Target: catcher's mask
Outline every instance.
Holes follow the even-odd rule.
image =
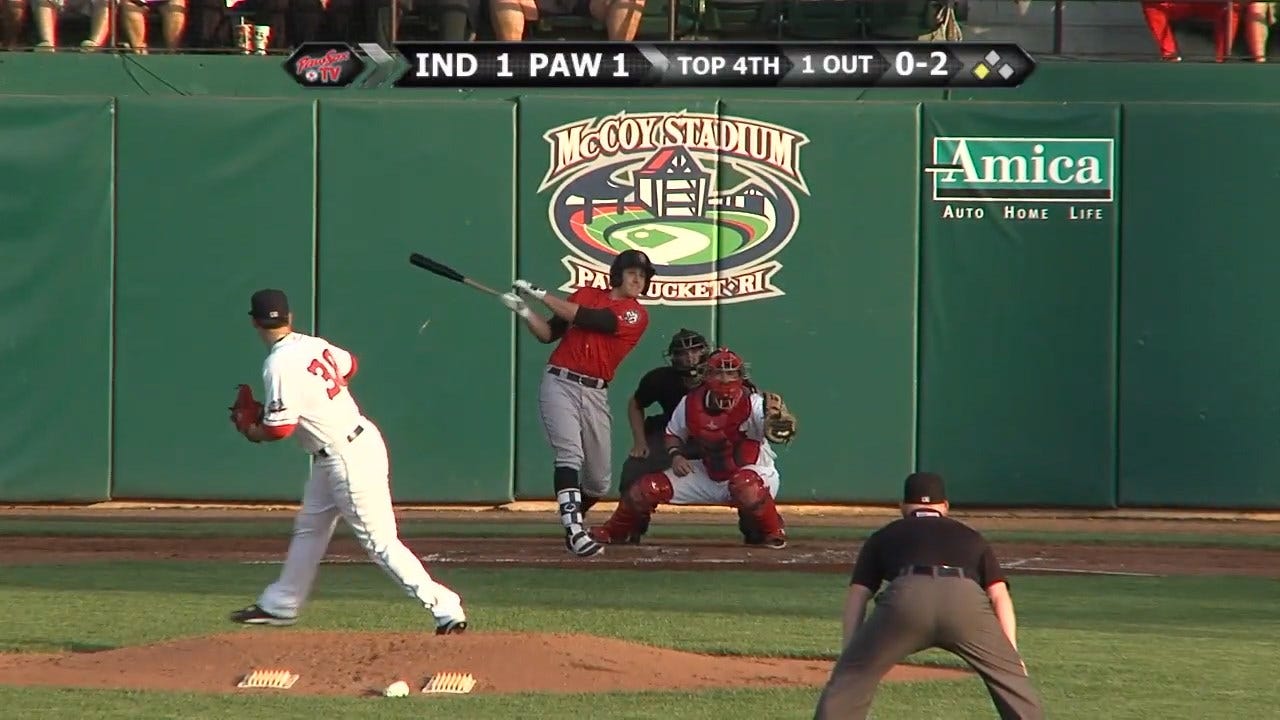
[[[656,272],[655,268],[646,254],[634,249],[628,249],[618,254],[614,259],[610,268],[610,279],[611,287],[616,288],[622,285],[623,273],[626,269],[634,268],[641,269],[645,277],[642,294],[648,294],[650,283]]]
[[[681,328],[672,338],[665,354],[673,368],[677,370],[681,377],[695,384],[701,380],[705,372],[705,365],[709,352],[709,346],[705,338],[700,334],[694,331]]]
[[[708,389],[707,396],[713,405],[722,410],[727,410],[735,406],[745,394],[747,381],[745,364],[741,357],[727,348],[720,348],[706,361],[706,374],[704,382]]]

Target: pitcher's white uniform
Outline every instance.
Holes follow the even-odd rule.
[[[388,452],[378,426],[362,413],[346,384],[358,368],[355,356],[321,338],[294,331],[273,345],[262,367],[265,390],[263,427],[275,437],[293,436],[314,459],[281,576],[262,593],[257,605],[268,613],[286,618],[296,618],[309,593],[339,518],[344,519],[369,557],[436,618],[437,628],[465,619],[459,595],[433,580],[417,557],[400,541],[390,495]]]

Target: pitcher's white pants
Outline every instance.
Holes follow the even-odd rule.
[[[350,443],[338,448],[330,458],[315,457],[282,571],[278,579],[264,590],[257,603],[266,612],[282,617],[295,618],[309,596],[321,561],[324,557],[339,518],[345,520],[369,557],[407,593],[433,614],[438,625],[464,617],[460,597],[448,587],[434,581],[417,557],[400,541],[389,489],[389,462],[383,437],[372,423],[364,421],[364,432]]]

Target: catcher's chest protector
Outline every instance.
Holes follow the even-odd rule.
[[[744,394],[741,400],[730,409],[716,414],[709,413],[705,407],[707,388],[701,387],[692,392],[686,400],[686,423],[690,440],[698,449],[709,477],[714,480],[725,480],[742,466],[756,463],[759,455],[760,443],[749,438],[741,428],[750,418],[752,410],[751,395]]]

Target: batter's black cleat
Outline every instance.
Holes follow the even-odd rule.
[[[566,530],[565,544],[567,549],[572,553],[580,557],[589,557],[600,554],[604,552],[604,546],[591,537],[590,533],[581,530],[575,531]]]
[[[451,620],[436,627],[435,634],[440,635],[461,634],[465,632],[469,623],[465,620]]]
[[[295,624],[298,619],[278,616],[268,613],[256,604],[254,604],[230,614],[229,619],[235,622],[252,625],[281,626],[289,626]]]

